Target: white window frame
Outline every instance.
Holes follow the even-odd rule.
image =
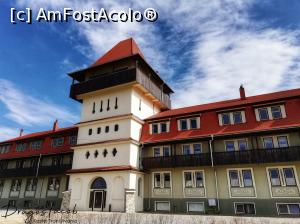
[[[189,145],[190,150],[190,154],[188,155],[195,155],[194,150],[194,144],[200,144],[201,150],[200,154],[204,153],[203,152],[203,147],[201,146],[203,146],[201,142],[195,142],[193,143],[181,144],[181,151],[182,155],[184,155],[184,151],[183,149],[184,145]]]
[[[172,178],[171,171],[163,171],[161,172],[153,172],[152,175],[152,181],[153,179],[152,183],[153,181],[152,185],[152,189],[171,189],[172,192]],[[170,187],[165,187],[164,184],[165,186],[164,174],[169,174],[170,176]],[[160,185],[159,187],[155,187],[155,174],[160,174]]]
[[[238,139],[232,139],[224,140],[224,148],[226,153],[227,151],[226,142],[228,142],[233,141],[234,143],[234,148],[235,150],[233,151],[240,151],[239,146],[239,141],[244,140],[246,143],[246,150],[249,150],[248,138],[240,138]],[[229,150],[228,152],[230,152]]]
[[[288,147],[290,147],[290,143],[289,134],[281,134],[277,135],[270,135],[262,136],[261,139],[262,145],[264,149],[266,149],[265,146],[265,144],[264,139],[267,138],[272,138],[273,140],[273,144],[274,148],[280,148],[279,145],[278,141],[278,137],[283,137],[283,136],[287,138]]]
[[[163,121],[159,122],[156,122],[150,123],[150,130],[149,130],[151,135],[153,134],[168,133],[170,130],[170,121]],[[167,128],[166,132],[161,132],[161,123],[166,123],[166,130]],[[158,126],[157,133],[153,133],[153,125],[156,124]]]
[[[234,111],[228,111],[220,112],[218,113],[219,125],[222,126],[236,125],[246,123],[246,121],[245,110],[238,110]],[[233,114],[240,112],[242,120],[242,122],[240,123],[235,123]],[[229,114],[229,124],[224,124],[223,121],[223,114]]]
[[[230,197],[231,198],[257,198],[256,188],[255,177],[254,173],[253,168],[249,167],[244,167],[242,168],[228,168],[227,171],[227,177],[228,189]],[[232,196],[231,192],[231,188],[253,188],[254,190],[254,196],[248,197],[243,197],[239,196],[239,197]],[[245,170],[251,170],[252,180],[252,186],[250,187],[244,186],[243,175],[242,171]],[[239,185],[241,186],[237,187],[231,187],[230,177],[229,175],[229,171],[238,171]]]
[[[156,146],[152,147],[153,157],[164,157],[164,147],[168,147],[170,152],[170,156],[172,156],[171,145],[163,145],[161,146]],[[155,148],[159,148],[160,150],[160,156],[155,156]]]
[[[234,202],[234,206],[235,214],[238,215],[256,215],[256,208],[255,203],[253,202]],[[237,212],[236,205],[239,204],[250,204],[254,205],[254,211],[255,213],[253,214],[243,213]]]
[[[170,212],[171,208],[171,206],[170,201],[154,201],[154,206],[155,204],[154,208],[155,206],[155,211],[166,212]],[[169,207],[169,209],[167,210],[157,210],[157,203],[168,203]]]
[[[259,107],[255,108],[255,112],[256,120],[259,121],[275,120],[282,119],[287,117],[285,108],[285,104],[278,104],[274,105],[267,105],[263,106],[263,105]],[[280,107],[282,117],[280,118],[273,118],[273,113],[272,115],[271,107]],[[262,108],[267,108],[268,115],[268,119],[266,120],[261,120],[260,117],[259,109],[264,109]]]
[[[300,213],[298,214],[292,214],[291,215],[290,210],[288,205],[290,205],[295,204],[299,206],[300,209],[300,203],[284,203],[278,202],[277,204],[276,202],[277,214],[280,215],[286,215],[295,216],[299,216],[300,214]],[[287,205],[288,207],[287,206],[288,210],[288,213],[280,213],[279,209],[279,205]]]
[[[279,186],[273,186],[276,187],[297,187],[298,191],[300,192],[299,184],[297,171],[295,166],[293,165],[289,165],[285,166],[269,166],[264,169],[266,169],[267,179],[268,179],[269,191],[272,199],[273,198],[300,198],[300,193],[298,197],[282,197],[274,196],[272,193],[272,186],[269,171],[269,169],[278,169],[279,171],[279,176],[281,185]],[[285,179],[283,171],[284,168],[293,168],[294,175],[295,177],[296,185],[294,186],[286,186],[285,181]]]
[[[204,196],[196,197],[197,198],[205,198],[206,196],[206,186],[205,171],[203,170],[183,170],[182,173],[182,178],[183,194],[185,198],[190,198],[185,195],[185,189],[204,189]],[[201,172],[203,177],[203,186],[201,187],[196,187],[196,172]],[[192,187],[186,187],[185,184],[185,173],[188,173],[186,172],[190,172],[192,176]],[[193,198],[195,198],[194,196]]]
[[[195,130],[200,129],[201,125],[200,118],[200,114],[199,116],[184,118],[178,118],[177,121],[177,130],[180,131]],[[187,129],[182,130],[181,127],[181,122],[182,120],[186,120],[187,124]],[[192,119],[196,119],[197,127],[198,128],[191,128],[191,121]]]
[[[187,203],[186,201],[187,211],[186,209],[187,213],[205,213],[205,206],[204,202],[198,202],[188,201]],[[189,204],[201,204],[203,207],[203,211],[189,211]]]

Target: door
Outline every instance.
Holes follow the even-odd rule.
[[[103,191],[94,191],[94,205],[93,207],[97,209],[103,209]]]

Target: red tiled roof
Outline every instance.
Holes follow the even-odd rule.
[[[33,138],[37,138],[46,136],[51,135],[59,134],[70,131],[74,130],[74,131],[78,129],[77,127],[73,126],[72,127],[60,128],[54,131],[52,130],[37,132],[32,133],[24,135],[20,137],[18,137],[0,142],[0,144],[13,142],[18,141],[25,140]]]
[[[136,43],[133,38],[129,38],[129,39],[124,40],[115,45],[114,47],[98,59],[92,66],[95,66],[118,60],[129,57],[135,55],[139,55],[144,58],[143,54],[142,53]]]
[[[147,120],[153,120],[158,119],[175,116],[183,115],[191,113],[201,112],[210,110],[214,110],[234,107],[247,105],[252,104],[261,103],[265,102],[278,100],[293,97],[300,97],[300,87],[299,89],[295,89],[277,92],[259,95],[254,96],[246,97],[246,99],[239,99],[241,98],[229,100],[205,104],[193,106],[174,109],[168,110],[165,111],[152,116],[146,119]]]
[[[183,108],[175,109],[159,113],[147,119],[148,122],[143,125],[143,128],[141,138],[141,142],[145,144],[150,143],[169,141],[191,138],[209,137],[211,135],[225,135],[246,133],[282,129],[292,128],[296,127],[300,128],[300,89],[279,92],[249,97],[244,100],[238,99],[219,102]],[[265,121],[256,121],[253,105],[258,105],[271,102],[282,102],[284,100],[287,117],[282,119]],[[223,126],[219,126],[218,115],[216,112],[229,108],[231,109],[243,107],[246,117],[246,123],[233,125]],[[200,129],[182,131],[178,131],[177,124],[177,117],[193,114],[194,112],[196,116],[201,116]],[[161,119],[166,119],[166,118],[170,119],[170,130],[168,133],[154,134],[151,135],[149,131],[150,126],[149,122]]]

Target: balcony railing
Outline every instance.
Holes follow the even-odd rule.
[[[258,149],[241,151],[225,152],[213,152],[214,165],[219,165],[242,164],[249,164],[268,163],[281,162],[300,161],[300,146],[298,147],[279,148],[265,149]],[[143,158],[142,164],[144,169],[157,168],[187,167],[198,166],[210,166],[211,164],[210,153],[201,153],[203,154],[191,155],[180,155],[165,157],[153,157]]]
[[[209,153],[201,153],[203,154],[185,155],[166,156],[162,157],[155,157],[143,158],[142,164],[144,169],[157,168],[169,168],[176,167],[197,166],[207,166],[211,164],[210,155]]]
[[[26,168],[16,168],[0,170],[0,178],[7,177],[17,177],[32,176],[36,176],[37,172],[37,167],[30,167]],[[54,166],[41,166],[39,167],[38,176],[51,175],[63,174],[69,169],[71,169],[72,165],[70,164],[62,164],[64,165]]]
[[[215,152],[213,156],[214,156],[214,161],[215,165],[238,164],[262,163],[282,162],[299,161],[300,161],[300,147],[289,147],[287,148],[282,148],[262,149],[258,149],[241,151],[225,152]]]

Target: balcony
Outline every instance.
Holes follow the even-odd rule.
[[[300,146],[298,147],[279,148],[267,149],[260,149],[240,151],[226,152],[214,152],[213,155],[214,161],[214,165],[247,164],[271,163],[284,162],[300,161]],[[191,155],[179,155],[167,157],[155,157],[143,158],[142,164],[144,169],[159,168],[189,167],[198,166],[211,166],[210,153],[201,153],[203,154]]]
[[[36,176],[37,170],[37,168],[35,167],[32,167],[28,168],[17,168],[1,170],[0,173],[0,178],[7,177],[21,177],[32,176]],[[70,164],[62,164],[64,165],[54,166],[40,166],[39,169],[38,176],[54,175],[58,175],[63,174],[69,169],[71,169],[72,165]]]
[[[153,157],[143,158],[142,163],[144,169],[159,168],[173,168],[178,167],[199,166],[207,166],[211,165],[210,154],[208,153],[201,153],[203,154],[183,155],[168,156],[162,157]]]
[[[71,85],[70,96],[73,99],[77,100],[76,96],[82,94],[88,93],[94,91],[123,84],[134,82],[139,83],[166,106],[166,108],[171,108],[171,103],[169,95],[163,92],[153,80],[145,75],[141,72],[137,72],[136,68],[131,69],[125,70],[104,75],[85,81]]]
[[[213,156],[214,156],[214,161],[215,165],[239,164],[241,164],[262,163],[285,162],[296,161],[300,161],[300,147],[289,147],[287,148],[283,148],[263,149],[247,150],[243,151],[223,152],[215,152]]]

